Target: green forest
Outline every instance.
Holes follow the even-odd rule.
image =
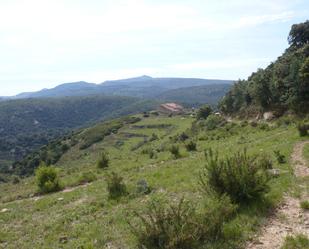
[[[222,100],[219,105],[223,113],[235,115],[253,116],[266,111],[273,111],[279,116],[288,111],[292,111],[299,114],[309,113],[309,25],[309,21],[302,23],[293,25],[289,34],[288,39],[290,46],[276,61],[272,63],[265,69],[259,69],[245,80],[240,80],[234,84],[232,88]]]

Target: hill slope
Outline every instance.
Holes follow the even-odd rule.
[[[150,101],[142,101],[139,99],[127,97],[90,96],[88,97],[77,97],[50,99],[30,99],[12,100],[0,102],[0,162],[0,171],[6,171],[10,165],[14,160],[19,160],[29,153],[45,144],[50,140],[60,136],[73,129],[88,125],[99,120],[106,119],[137,112],[150,110],[155,107],[155,103]]]
[[[83,146],[85,141],[104,127],[117,124],[117,120],[98,124],[64,139],[60,143],[71,144],[70,148],[63,154],[56,164],[58,168],[61,182],[65,186],[65,190],[54,194],[32,197],[36,190],[34,178],[29,177],[16,184],[7,183],[0,185],[3,190],[0,194],[0,210],[6,210],[1,213],[1,244],[7,248],[41,248],[46,246],[50,248],[75,248],[79,246],[89,248],[136,248],[138,242],[127,222],[138,222],[134,216],[135,211],[145,213],[151,199],[160,204],[162,199],[172,203],[184,197],[194,203],[202,198],[199,192],[199,175],[205,164],[204,152],[208,148],[219,149],[221,158],[228,156],[247,147],[249,155],[266,151],[274,162],[276,161],[273,150],[278,150],[288,158],[292,151],[293,145],[299,138],[295,126],[271,126],[259,125],[255,127],[235,122],[222,124],[216,128],[210,130],[202,121],[197,127],[194,119],[188,116],[167,117],[163,116],[153,116],[146,118],[138,114],[129,122],[124,123],[113,132],[108,134],[88,147]],[[208,245],[214,247],[221,243],[219,248],[239,248],[252,235],[267,213],[270,203],[278,203],[284,191],[291,187],[295,180],[289,163],[278,164],[274,163],[274,167],[286,172],[273,179],[270,183],[270,191],[264,202],[260,202],[238,209],[236,217],[225,225],[227,237],[221,241],[211,240]],[[109,198],[106,184],[112,171],[123,177],[129,194],[116,201]],[[96,164],[103,151],[107,152],[110,160],[110,164],[106,170],[97,169]],[[187,141],[183,142],[183,131],[188,135],[189,139],[197,142],[197,151],[188,152],[185,148]],[[138,190],[138,183],[142,180],[151,187],[151,194],[141,194]],[[173,144],[180,147],[180,157],[175,159],[169,149]]]
[[[181,103],[190,107],[195,106],[199,106],[203,104],[208,104],[216,106],[219,101],[230,89],[232,87],[231,84],[212,84],[210,85],[200,86],[196,86],[173,89],[166,91],[159,95],[158,95],[157,99],[164,100],[164,101]]]

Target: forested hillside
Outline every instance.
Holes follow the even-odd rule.
[[[288,39],[290,46],[276,61],[272,63],[265,69],[260,69],[254,73],[246,80],[239,80],[222,100],[220,104],[221,110],[225,113],[230,114],[255,115],[267,111],[274,111],[278,116],[289,110],[299,114],[309,113],[309,21],[302,23],[293,25],[289,34]]]
[[[169,90],[164,92],[158,96],[158,100],[159,99],[166,101],[178,102],[190,107],[195,106],[199,106],[206,103],[215,106],[217,105],[219,100],[228,92],[232,85],[230,84],[211,84],[213,85],[197,86],[187,87]]]
[[[150,110],[156,106],[154,101],[143,101],[139,99],[127,97],[87,96],[89,97],[77,97],[50,99],[25,99],[4,101],[0,103],[0,171],[5,172],[14,160],[19,160],[32,151],[48,143],[48,141],[66,133],[71,130],[80,127],[88,125],[96,121],[115,117],[127,114]]]

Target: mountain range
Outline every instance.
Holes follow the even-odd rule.
[[[45,89],[35,92],[24,92],[12,97],[5,97],[10,99],[33,98],[59,97],[78,96],[82,96],[102,94],[112,96],[116,95],[121,96],[126,96],[144,98],[158,98],[162,94],[170,90],[175,90],[173,89],[201,86],[208,86],[216,84],[225,85],[230,85],[234,82],[230,80],[200,79],[196,78],[155,78],[144,75],[144,76],[126,79],[108,81],[98,84],[91,83],[83,81],[70,83],[64,83],[50,89]]]

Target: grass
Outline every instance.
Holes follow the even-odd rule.
[[[309,238],[307,236],[303,235],[298,235],[296,236],[288,236],[286,237],[284,245],[280,248],[283,249],[305,249],[309,248]]]
[[[182,158],[174,159],[168,149],[174,143],[171,139],[188,130],[191,126],[193,119],[189,117],[156,117],[152,116],[145,118],[140,115],[141,121],[121,127],[116,134],[110,134],[100,141],[83,150],[77,144],[68,151],[64,155],[55,166],[59,169],[59,175],[61,182],[64,186],[74,186],[84,172],[92,172],[95,177],[90,185],[80,187],[70,192],[59,192],[43,196],[37,200],[27,198],[36,192],[35,178],[31,177],[23,179],[18,184],[6,183],[0,185],[0,210],[7,208],[8,212],[0,213],[0,248],[12,249],[19,248],[104,248],[107,244],[114,247],[125,248],[136,248],[137,240],[130,230],[127,220],[134,219],[134,212],[143,213],[147,208],[149,198],[165,198],[169,200],[175,200],[182,198],[198,200],[201,196],[198,190],[198,177],[205,163],[204,150],[210,148],[219,151],[221,157],[228,156],[237,151],[247,148],[248,155],[263,152],[269,153],[275,163],[274,150],[278,150],[288,158],[291,153],[294,143],[300,139],[297,130],[294,126],[272,128],[265,130],[249,126],[242,127],[235,125],[227,131],[223,127],[212,131],[202,130],[193,138],[197,145],[197,150],[194,154],[186,152],[185,143],[176,142],[179,147]],[[291,166],[287,162],[282,164],[275,164],[274,168],[280,168],[284,173],[270,181],[270,190],[266,197],[268,203],[266,207],[260,203],[253,203],[248,207],[241,207],[236,218],[226,228],[227,237],[232,238],[237,237],[237,243],[240,244],[255,232],[256,227],[263,219],[267,208],[278,203],[281,199],[283,192],[288,190],[294,183]],[[106,174],[113,172],[124,178],[128,193],[134,193],[138,182],[143,179],[151,186],[152,192],[147,195],[126,195],[116,201],[110,199],[107,189]],[[97,169],[96,164],[100,157],[103,150],[107,152],[110,160],[109,167],[104,171]],[[156,157],[152,158],[140,152],[146,148],[151,148],[157,151]],[[146,136],[147,142],[136,150],[132,151],[133,147],[145,140]],[[159,138],[152,141],[147,141],[155,133]],[[238,235],[236,227],[242,227],[242,236]],[[133,133],[138,136],[127,136]],[[118,146],[120,140],[122,145]]]
[[[309,201],[302,201],[300,204],[301,208],[305,210],[309,210]]]
[[[307,166],[309,167],[309,144],[306,144],[303,151],[303,154],[307,162]]]

